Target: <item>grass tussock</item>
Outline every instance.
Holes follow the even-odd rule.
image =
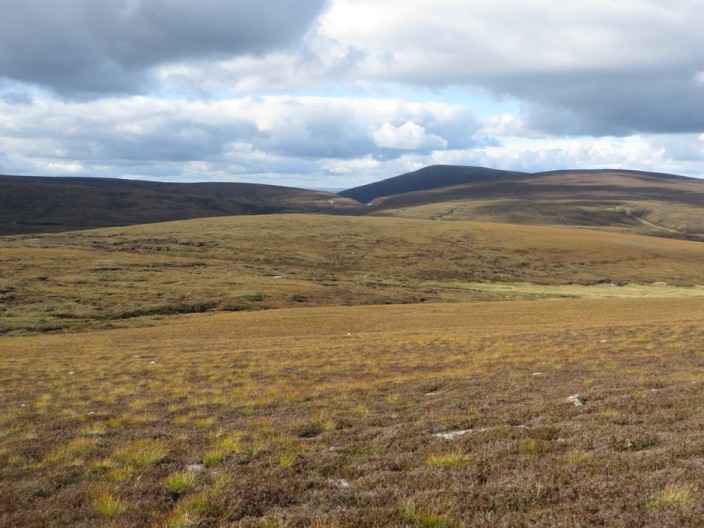
[[[126,465],[138,468],[146,468],[155,464],[163,459],[167,454],[169,450],[164,442],[149,440],[139,440],[120,447],[112,455]]]
[[[449,469],[454,469],[462,466],[468,463],[468,459],[466,455],[459,453],[454,453],[450,454],[435,454],[429,455],[426,459],[426,465],[433,467],[439,467]]]
[[[164,479],[164,483],[167,489],[171,492],[178,495],[183,493],[195,485],[197,474],[193,471],[179,471],[169,475]]]
[[[95,492],[91,500],[92,507],[95,511],[102,516],[110,518],[116,517],[124,513],[126,506],[121,500],[110,493],[110,492],[103,490]]]
[[[404,520],[409,522],[416,526],[419,526],[425,528],[450,528],[454,525],[450,521],[447,516],[417,508],[415,502],[412,500],[407,500],[400,509],[400,517]]]

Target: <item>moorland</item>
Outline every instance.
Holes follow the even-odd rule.
[[[18,214],[3,223],[0,259],[0,527],[15,526],[291,526],[508,527],[519,526],[700,526],[704,513],[704,308],[703,181],[688,178],[624,171],[565,171],[531,175],[446,166],[335,194],[253,186],[248,196],[271,197],[260,209],[207,211],[160,221],[146,209],[179,211],[178,200],[194,202],[190,191],[141,182],[95,226],[101,207],[90,205],[91,219],[60,220],[83,190],[66,187],[52,203],[37,190],[12,191],[16,211],[25,210],[18,196],[31,196],[46,225]],[[218,188],[221,201],[243,203],[236,189]]]

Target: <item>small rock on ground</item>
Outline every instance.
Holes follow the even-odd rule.
[[[436,433],[432,435],[446,440],[452,440],[457,437],[460,436],[464,435],[472,431],[471,429],[467,430],[463,430],[444,433]]]
[[[578,394],[575,394],[567,398],[567,401],[574,404],[576,406],[580,406],[584,405],[586,401],[582,396]]]

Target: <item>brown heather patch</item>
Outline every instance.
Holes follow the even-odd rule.
[[[695,527],[704,519],[704,358],[704,300],[691,299],[601,299],[296,309],[229,314],[201,314],[166,319],[157,327],[4,338],[0,375],[0,526],[142,527],[147,526],[459,526],[624,526]],[[577,408],[565,399],[576,392],[586,397],[586,405]],[[449,440],[434,434],[467,431]]]

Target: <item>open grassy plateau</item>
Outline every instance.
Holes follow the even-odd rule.
[[[704,243],[568,228],[387,218],[302,215],[268,215],[215,218],[55,234],[7,236],[0,238],[0,334],[151,324],[158,318],[173,314],[212,311],[233,311],[300,306],[320,306],[560,297],[651,295],[661,296],[704,295]]]
[[[204,527],[208,526],[295,527],[313,526],[502,527],[529,526],[703,526],[704,494],[704,245],[698,242],[583,229],[389,218],[274,215],[230,217],[55,234],[5,236],[0,246],[0,526]],[[581,406],[567,399],[579,393]]]

